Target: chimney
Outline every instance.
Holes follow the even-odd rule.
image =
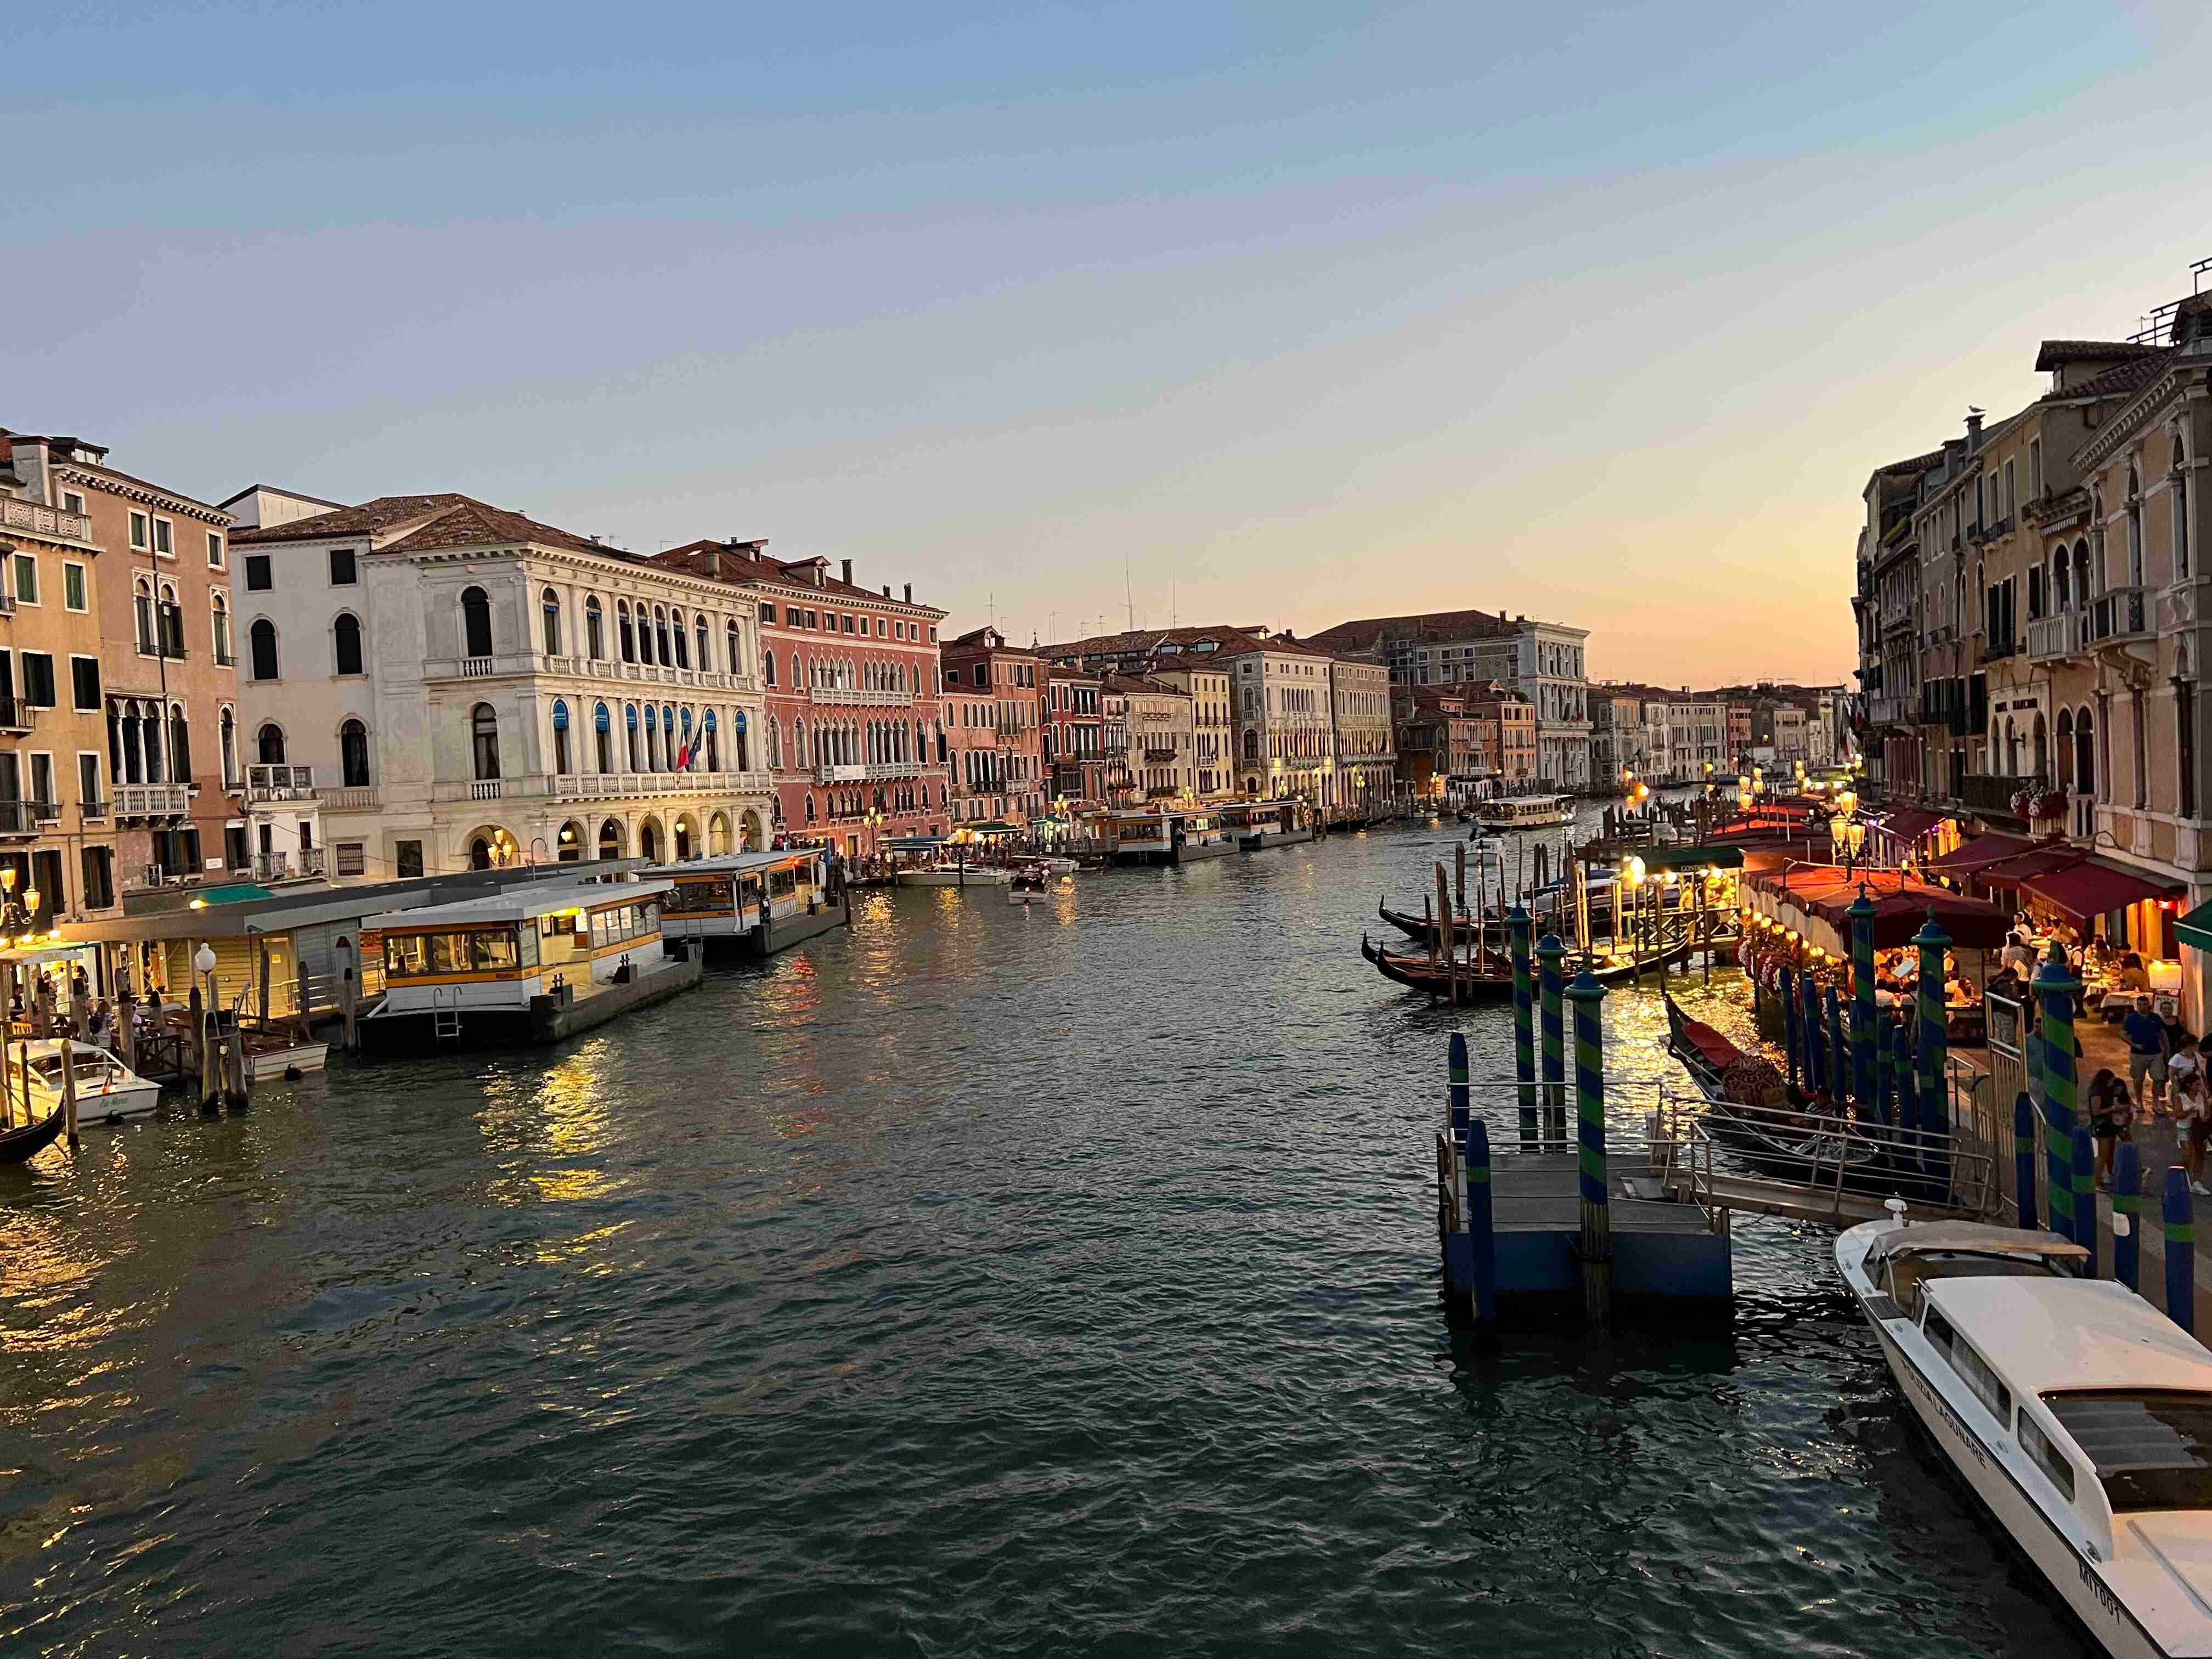
[[[849,557],[841,561],[841,578],[843,584],[849,586],[853,582],[853,562]]]
[[[704,573],[710,578],[718,578],[720,574],[720,563],[721,544],[714,543],[710,540],[706,548],[704,558]]]
[[[887,598],[890,597],[891,591],[890,584],[884,584],[881,590],[884,597]]]
[[[912,604],[912,586],[909,582],[903,585],[903,591],[905,602]]]
[[[1982,445],[1983,412],[1978,410],[1971,410],[1966,419],[1967,452],[1971,454],[1978,451]]]

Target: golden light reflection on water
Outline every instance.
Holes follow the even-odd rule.
[[[605,1167],[605,1153],[620,1139],[618,1074],[606,1039],[584,1043],[526,1081],[520,1078],[488,1081],[477,1123],[489,1150],[500,1156],[499,1174],[487,1185],[487,1194],[496,1203],[509,1206],[543,1201],[583,1201],[608,1198],[627,1188],[628,1182]]]

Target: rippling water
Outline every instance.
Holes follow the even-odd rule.
[[[0,1174],[0,1639],[20,1653],[673,1651],[849,1654],[1348,1653],[2035,1655],[2088,1653],[2077,1629],[1907,1423],[1874,1346],[1832,1282],[1820,1230],[1740,1225],[1737,1309],[1726,1334],[1688,1342],[1651,1333],[1471,1342],[1441,1319],[1429,1174],[1450,1014],[1381,981],[1354,949],[1382,890],[1414,896],[1448,837],[1400,830],[1176,870],[1088,876],[1042,907],[938,889],[868,896],[854,927],[552,1053],[343,1068],[264,1092],[249,1114],[88,1130],[82,1154]],[[1607,1011],[1621,1066],[1651,1071],[1664,1030],[1656,998],[1615,994]],[[1480,1075],[1510,1068],[1510,1012],[1463,1012]]]

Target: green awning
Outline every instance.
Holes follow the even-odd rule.
[[[2182,917],[2176,925],[2176,931],[2182,942],[2201,950],[2212,951],[2212,901],[2209,901]]]
[[[203,890],[195,896],[210,906],[268,899],[275,896],[271,890],[260,885],[248,883],[230,884]]]
[[[882,844],[887,849],[897,851],[919,851],[939,848],[945,844],[945,838],[936,836],[912,836],[887,838]]]
[[[1020,828],[1000,820],[992,820],[963,826],[973,834],[983,836],[998,836],[1019,834]]]

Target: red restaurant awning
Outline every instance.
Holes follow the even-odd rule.
[[[2003,945],[2012,923],[2010,915],[1992,904],[1887,871],[1851,872],[1833,866],[1800,866],[1787,872],[1746,875],[1747,886],[1773,895],[1807,915],[1817,917],[1848,940],[1850,908],[1863,884],[1875,908],[1875,941],[1879,949],[1909,944],[1932,912],[1941,927],[1958,947],[1986,950]]]
[[[1887,813],[1875,822],[1875,828],[1906,843],[1914,842],[1946,820],[1948,814],[1917,808],[1899,808]]]
[[[1996,833],[1984,833],[1971,839],[1950,853],[1920,861],[1923,869],[1954,876],[1981,869],[1987,866],[2033,850],[2037,843],[2023,837]]]
[[[2094,860],[2086,860],[2058,871],[2023,878],[2019,885],[2073,916],[2086,921],[2138,902],[2170,897],[2183,890],[2173,884],[2157,881],[2137,872]]]
[[[2069,869],[2081,862],[2086,856],[2081,848],[2063,843],[2032,848],[2027,852],[1987,864],[1972,872],[1972,880],[1978,885],[2020,886],[2030,878],[2045,877]]]

